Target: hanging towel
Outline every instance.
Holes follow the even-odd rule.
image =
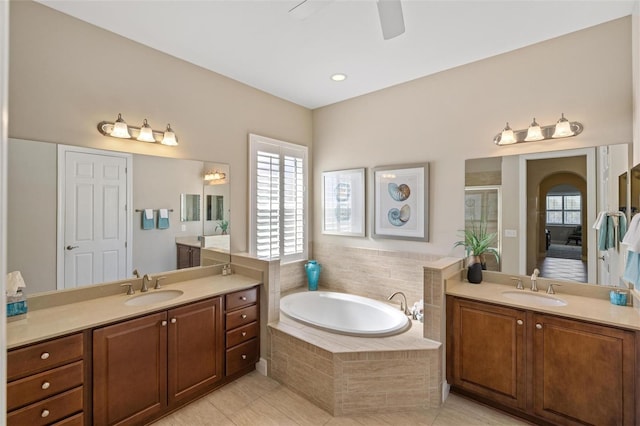
[[[169,228],[169,213],[168,209],[159,209],[159,212],[157,226],[158,229],[165,229]]]
[[[626,215],[622,214],[618,216],[619,221],[618,234],[618,242],[622,242],[627,231],[627,224]]]
[[[595,222],[594,223],[592,227],[593,229],[600,230],[601,227],[603,222],[606,217],[606,212],[602,211],[600,212],[599,212]]]
[[[144,209],[141,216],[142,216],[142,229],[145,230],[153,229],[154,221],[154,216],[153,209]]]
[[[623,279],[633,284],[636,289],[640,289],[640,253],[628,251],[627,256],[627,260],[625,268],[623,275]]]
[[[621,243],[628,246],[628,251],[633,252],[640,253],[640,214],[637,214],[632,217],[632,219]]]
[[[598,244],[598,249],[601,251],[605,251],[615,246],[615,236],[614,221],[612,216],[606,215],[600,227],[599,233]]]

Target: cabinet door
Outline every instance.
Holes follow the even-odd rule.
[[[191,267],[191,256],[190,247],[182,244],[176,244],[177,252],[177,269],[181,269]]]
[[[176,402],[194,395],[222,379],[223,369],[223,338],[221,297],[216,298],[174,309],[169,312],[169,371],[168,384],[170,403]]]
[[[191,247],[191,267],[200,266],[201,252],[200,248],[195,247]]]
[[[524,323],[526,316],[524,311],[487,304],[457,299],[453,299],[453,317],[450,323],[453,328],[452,354],[449,354],[449,360],[452,364],[453,385],[459,388],[493,400],[508,406],[524,409],[526,404],[525,391],[525,353],[524,349],[525,327]]]
[[[139,424],[146,418],[160,412],[166,407],[167,353],[166,312],[155,314],[94,330],[93,335],[93,391],[94,425]]]
[[[629,425],[636,424],[634,413],[634,334],[623,330],[543,315],[534,315],[535,326],[533,339],[534,345],[534,389],[533,394],[535,415],[548,419],[557,424],[570,425],[584,424],[603,425]]]

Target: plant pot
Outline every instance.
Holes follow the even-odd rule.
[[[479,256],[470,256],[468,262],[467,279],[469,283],[478,284],[482,282],[482,271],[483,269],[481,259]]]
[[[467,279],[469,283],[478,284],[482,282],[482,265],[479,263],[474,263],[468,267],[467,275]]]

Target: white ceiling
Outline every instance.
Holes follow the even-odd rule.
[[[495,55],[631,14],[634,2],[618,0],[506,0],[498,1],[476,0],[402,0],[406,32],[391,40],[383,41],[375,0],[328,0],[312,15],[302,20],[287,13],[299,0],[41,0],[43,4],[146,45],[311,109],[320,107]],[[346,73],[348,79],[338,84],[329,79],[333,73]]]

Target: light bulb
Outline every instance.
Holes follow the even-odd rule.
[[[565,118],[563,112],[561,117],[556,124],[554,132],[552,136],[554,138],[559,138],[572,136],[575,134],[571,128],[571,123]]]
[[[534,117],[533,121],[529,127],[527,131],[527,134],[524,140],[527,141],[534,141],[543,140],[544,138],[541,127],[539,126]]]
[[[177,146],[178,144],[177,139],[174,132],[173,131],[170,126],[170,124],[168,124],[161,142],[162,144],[170,146]]]
[[[147,120],[148,119],[144,119],[142,127],[140,128],[140,132],[137,138],[138,141],[148,142],[152,143],[156,141],[154,137],[152,128],[148,125]]]
[[[127,124],[122,118],[120,112],[116,121],[114,124],[112,132],[111,131],[110,136],[119,138],[123,138],[127,139],[131,137],[129,133]]]
[[[508,122],[507,121],[506,125],[501,134],[500,140],[496,143],[499,145],[504,145],[513,144],[517,142],[515,138],[513,130],[510,127]]]

